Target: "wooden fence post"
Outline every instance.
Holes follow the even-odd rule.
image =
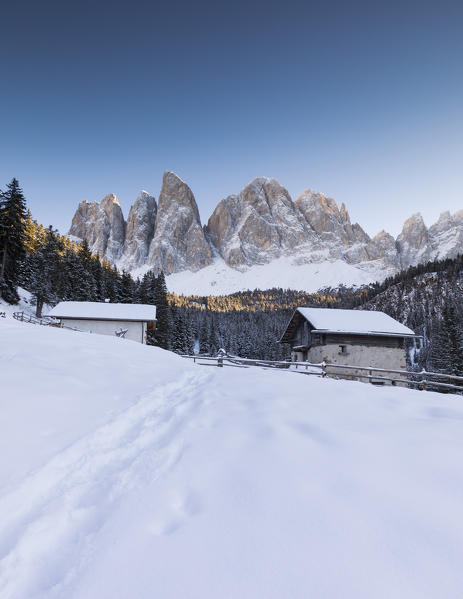
[[[217,366],[219,367],[223,367],[223,357],[227,355],[225,351],[223,349],[219,349],[217,356]]]
[[[423,368],[421,373],[423,382],[423,384],[422,386],[423,390],[427,390],[427,382],[428,384],[427,377],[427,373],[425,369]]]
[[[327,374],[326,369],[326,363],[324,360],[321,364],[322,372],[322,377],[326,377]]]

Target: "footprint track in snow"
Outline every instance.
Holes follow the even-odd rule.
[[[69,556],[81,554],[91,541],[92,535],[103,526],[107,509],[126,491],[156,479],[180,459],[183,449],[178,433],[187,421],[187,415],[204,400],[198,390],[212,374],[198,370],[141,397],[137,402],[105,424],[64,450],[27,477],[0,500],[0,513],[6,515],[4,523],[0,523],[0,595],[5,599],[12,599],[17,596],[39,596],[62,582],[63,573],[59,565],[65,558],[69,564]],[[173,501],[170,514],[163,521],[165,530],[175,531],[187,517],[200,509],[198,502],[189,496]],[[39,573],[47,561],[47,572],[55,572],[55,577],[48,575],[46,581]]]

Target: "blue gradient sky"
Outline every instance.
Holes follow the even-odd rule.
[[[79,200],[100,200],[106,193],[117,193],[126,216],[129,207],[142,187],[158,197],[163,170],[173,170],[191,186],[205,222],[220,198],[239,191],[252,177],[264,175],[274,177],[287,187],[294,199],[309,186],[347,204],[353,220],[358,220],[371,235],[384,228],[396,235],[409,214],[419,210],[430,225],[444,209],[463,209],[463,6],[461,2],[233,2],[81,2],[24,2],[2,6],[0,124],[0,188],[14,176],[18,177],[36,219],[66,231]]]

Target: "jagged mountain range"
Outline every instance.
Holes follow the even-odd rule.
[[[229,196],[218,203],[206,226],[202,226],[196,201],[189,186],[172,172],[165,172],[158,201],[146,191],[142,191],[131,208],[126,222],[116,195],[110,194],[100,202],[81,202],[73,218],[69,234],[80,239],[86,238],[93,252],[124,269],[137,273],[151,269],[164,271],[178,291],[189,293],[225,293],[244,288],[284,286],[291,268],[300,288],[311,291],[329,284],[343,283],[348,284],[380,279],[401,269],[436,258],[453,257],[463,250],[463,210],[455,213],[444,212],[435,224],[427,228],[420,214],[415,214],[406,221],[397,240],[383,230],[371,239],[358,223],[352,224],[344,203],[340,208],[334,200],[310,189],[305,191],[294,201],[276,179],[262,177],[254,179],[238,194]],[[230,279],[230,285],[223,285],[223,277]]]

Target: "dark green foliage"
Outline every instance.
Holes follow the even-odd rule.
[[[167,288],[163,271],[155,278],[153,299],[152,303],[156,306],[156,319],[157,319],[155,336],[157,345],[162,348],[168,349],[169,345],[169,330],[170,326],[169,311],[167,296]]]
[[[171,308],[173,325],[172,330],[172,338],[171,347],[173,352],[180,354],[191,354],[193,349],[190,345],[189,340],[188,324],[186,314],[182,309]]]
[[[24,196],[17,180],[15,178],[8,184],[6,192],[0,192],[0,297],[11,303],[16,303],[19,299],[16,289],[19,283],[21,271],[21,262],[26,253],[26,220],[27,214]]]
[[[25,274],[28,278],[27,283],[28,288],[34,298],[36,306],[36,315],[40,317],[42,313],[43,304],[53,304],[57,302],[59,297],[59,292],[64,289],[64,271],[60,254],[63,248],[61,243],[54,230],[50,226],[46,233],[45,243],[32,254],[28,258],[28,268],[25,268]]]
[[[207,320],[205,317],[201,321],[199,336],[199,354],[209,354],[209,332]]]
[[[426,368],[429,371],[446,373],[461,376],[463,375],[463,332],[462,328],[463,322],[461,306],[458,307],[449,300],[444,304],[440,318],[436,317],[432,323],[432,333],[430,337]]]
[[[452,374],[463,374],[463,310],[462,306],[463,288],[463,259],[461,255],[455,258],[432,262],[411,268],[389,279],[389,283],[376,284],[362,290],[363,298],[369,300],[361,302],[361,308],[381,310],[413,329],[417,334],[422,336],[422,340],[408,343],[409,367],[414,370],[424,370]]]
[[[128,272],[123,271],[120,282],[118,297],[117,301],[121,303],[133,303],[136,295],[136,285],[132,278]]]

